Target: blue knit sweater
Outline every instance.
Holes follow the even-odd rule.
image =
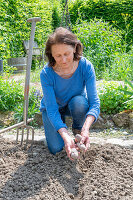
[[[100,101],[97,94],[95,74],[93,66],[86,58],[82,57],[79,62],[78,68],[76,70],[72,76],[71,78],[65,79],[60,76],[50,67],[49,67],[47,63],[46,65],[42,70],[40,76],[43,93],[43,97],[41,101],[40,110],[42,112],[46,109],[49,119],[57,131],[61,128],[65,127],[67,128],[66,124],[64,124],[62,120],[59,112],[59,108],[66,106],[70,99],[75,96],[80,95],[85,95],[88,100],[89,105],[89,109],[87,113],[87,115],[92,115],[95,117],[95,121],[96,121],[100,112]]]

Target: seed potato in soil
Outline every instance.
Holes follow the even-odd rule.
[[[35,143],[32,147],[29,143],[26,150],[24,146],[21,147],[13,142],[0,138],[0,200],[72,200],[70,199],[78,200],[133,200],[133,149],[124,148],[110,144],[101,146],[103,145],[92,144],[86,154],[82,154],[80,160],[72,161],[68,159],[65,150],[55,155],[50,154],[47,148],[41,142]]]

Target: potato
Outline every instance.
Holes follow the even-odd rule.
[[[82,137],[80,134],[76,134],[75,138],[79,143],[81,141]]]
[[[77,145],[81,151],[85,151],[86,148],[84,144],[77,143]]]
[[[72,148],[71,153],[71,158],[74,159],[78,159],[78,154],[79,154],[77,150],[74,148]]]

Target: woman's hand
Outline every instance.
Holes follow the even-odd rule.
[[[83,143],[86,147],[85,152],[86,152],[90,145],[89,135],[89,131],[90,127],[94,121],[95,119],[95,117],[91,115],[88,115],[86,118],[86,119],[83,126],[81,130],[81,134],[82,138],[80,142],[81,143]]]
[[[71,136],[67,134],[64,138],[65,148],[67,155],[72,161],[73,159],[71,157],[72,148],[76,148],[74,140]]]
[[[76,146],[74,140],[69,134],[67,129],[66,128],[62,128],[58,130],[58,131],[63,139],[64,140],[65,148],[67,155],[72,161],[73,159],[71,157],[72,148],[76,148]]]
[[[81,138],[80,144],[84,144],[86,148],[85,149],[85,153],[87,151],[90,146],[89,134],[89,130],[83,129],[81,131],[82,140]]]

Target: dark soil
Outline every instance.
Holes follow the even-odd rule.
[[[133,200],[133,150],[109,144],[104,146],[100,145],[92,144],[90,148],[86,154],[82,156],[80,160],[72,162],[68,158],[64,150],[56,155],[52,155],[43,144],[37,143],[32,146],[29,144],[27,148],[21,147],[10,141],[0,138],[0,200],[30,200],[28,199],[37,200],[72,200],[70,199],[79,200]]]

